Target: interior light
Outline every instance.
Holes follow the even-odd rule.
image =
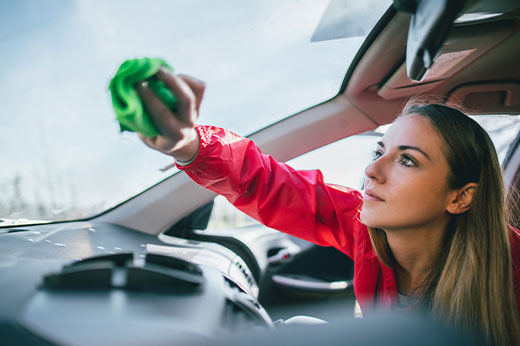
[[[481,12],[477,13],[467,13],[460,16],[453,22],[457,24],[466,23],[480,21],[491,18],[497,17],[503,15],[503,13],[496,13]]]

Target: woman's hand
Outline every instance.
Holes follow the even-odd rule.
[[[194,127],[199,114],[199,109],[202,101],[205,88],[205,83],[188,75],[173,75],[162,67],[156,75],[174,95],[177,100],[177,111],[173,112],[164,105],[146,82],[141,82],[136,85],[136,89],[152,121],[160,133],[157,137],[149,138],[139,135],[140,139],[148,146],[165,154],[173,156],[178,161],[189,161],[197,155],[199,146],[199,140],[198,135]]]

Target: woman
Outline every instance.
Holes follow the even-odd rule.
[[[204,91],[204,84],[189,76],[174,76],[162,69],[157,76],[178,98],[178,111],[173,115],[143,82],[136,87],[144,104],[161,134],[153,138],[140,137],[148,146],[174,157],[179,167],[198,183],[224,196],[238,208],[268,226],[321,245],[335,247],[354,259],[354,290],[363,312],[426,308],[435,316],[469,333],[482,333],[490,343],[498,345],[520,344],[518,313],[520,305],[520,235],[506,224],[503,185],[497,155],[488,135],[478,124],[458,110],[437,104],[425,105],[409,104],[378,144],[374,160],[366,169],[365,195],[351,189],[325,184],[320,171],[298,171],[265,155],[250,141],[220,128],[194,125]]]

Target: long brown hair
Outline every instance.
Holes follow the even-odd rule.
[[[445,235],[441,254],[432,265],[429,275],[419,290],[425,307],[437,318],[471,335],[484,335],[492,345],[520,345],[520,334],[515,295],[513,285],[512,261],[508,234],[507,217],[501,168],[493,143],[484,129],[476,122],[457,109],[440,104],[425,103],[421,100],[411,100],[405,107],[401,115],[418,114],[428,118],[444,141],[443,152],[448,162],[450,169],[447,181],[448,188],[457,189],[470,182],[478,183],[477,191],[469,211],[459,215],[452,215]],[[387,266],[393,266],[395,262],[385,232],[381,229],[369,228],[370,239],[380,260]]]

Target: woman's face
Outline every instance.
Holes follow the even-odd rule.
[[[361,221],[368,226],[387,230],[423,227],[439,222],[443,222],[447,216],[446,209],[449,199],[447,183],[449,168],[447,161],[442,151],[443,141],[427,118],[416,114],[410,114],[401,117],[396,120],[378,144],[373,162],[367,167],[365,172],[366,176],[363,206],[361,212]]]

